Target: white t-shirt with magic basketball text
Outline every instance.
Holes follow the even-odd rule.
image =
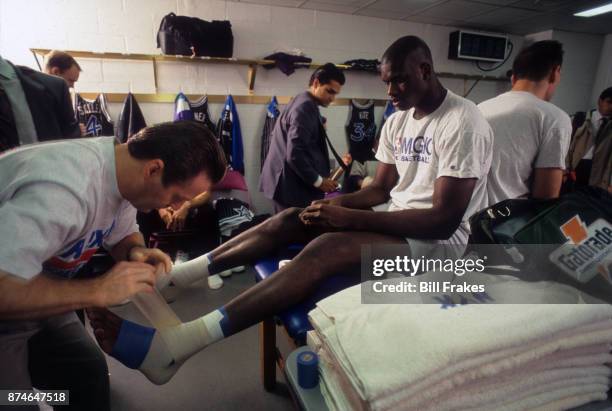
[[[399,111],[389,117],[383,128],[376,157],[381,162],[395,165],[399,175],[398,182],[391,192],[391,202],[388,211],[431,208],[433,203],[434,182],[440,177],[473,178],[477,179],[472,196],[459,228],[447,242],[455,244],[467,244],[469,233],[468,219],[473,214],[486,206],[486,178],[491,162],[492,133],[490,127],[474,103],[455,94],[448,90],[445,99],[435,111],[418,120],[414,118],[414,108],[406,111]]]
[[[480,103],[478,107],[492,127],[494,135],[492,166],[488,176],[487,190],[490,205],[494,204],[506,199],[517,198],[528,195],[531,189],[534,168],[565,168],[565,161],[571,138],[572,127],[570,118],[564,111],[552,104],[543,100],[528,92],[520,91],[511,91]]]
[[[25,146],[0,155],[0,270],[29,280],[42,271],[68,278],[72,277],[91,257],[99,247],[111,248],[125,237],[138,231],[135,208],[122,197],[118,189],[115,166],[114,137],[108,137],[68,140]]]

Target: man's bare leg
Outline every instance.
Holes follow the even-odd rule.
[[[206,254],[175,267],[171,273],[171,278],[174,283],[184,287],[196,281],[203,279],[208,275],[216,274],[228,269],[251,263],[264,256],[268,256],[283,246],[294,243],[306,243],[318,235],[322,231],[309,228],[300,221],[298,216],[301,209],[295,208],[290,208],[251,228]]]
[[[140,369],[151,381],[159,383],[166,382],[186,359],[213,343],[238,332],[294,305],[308,297],[324,279],[338,273],[360,275],[361,246],[367,244],[406,244],[403,238],[364,232],[338,232],[323,234],[312,241],[287,265],[267,279],[259,283],[232,300],[229,304],[193,321],[159,331],[121,320],[109,311],[92,311],[90,316],[95,335],[101,347],[110,354],[118,352],[141,353],[142,358],[135,362],[129,356],[113,355],[125,364]]]
[[[403,238],[368,232],[335,232],[322,234],[313,240],[287,265],[273,274],[270,278],[255,285],[230,301],[225,307],[228,318],[228,332],[232,334],[240,331],[288,308],[308,298],[326,278],[338,274],[361,276],[361,246],[371,244],[407,244]]]

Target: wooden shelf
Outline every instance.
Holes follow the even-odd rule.
[[[174,103],[177,94],[167,93],[144,94],[132,93],[139,103]],[[272,96],[239,95],[232,95],[233,99],[236,104],[268,104]],[[107,101],[115,103],[122,103],[127,95],[127,93],[104,93]],[[224,95],[207,95],[209,103],[214,103],[223,104],[228,96]],[[348,105],[351,99],[345,98],[340,98],[335,100],[332,106],[344,106]],[[293,96],[276,96],[277,100],[280,105],[284,105],[289,103]],[[85,93],[78,93],[84,98],[94,100],[99,93]],[[189,94],[185,96],[193,102],[203,96],[203,94]],[[385,99],[373,99],[376,106],[384,106],[388,100]]]
[[[128,60],[148,61],[152,62],[153,66],[155,86],[157,91],[157,73],[156,62],[169,62],[209,64],[223,64],[242,65],[248,67],[247,80],[250,95],[254,92],[254,85],[258,66],[270,64],[274,64],[275,60],[255,59],[225,58],[202,56],[192,56],[153,54],[119,53],[111,52],[95,52],[87,51],[67,50],[66,52],[74,57],[83,58],[101,59]],[[38,59],[38,55],[44,58],[52,49],[46,49],[30,48],[38,65],[42,71],[42,67]],[[321,66],[321,64],[315,63],[301,63],[297,62],[296,66],[313,69]],[[346,69],[350,66],[344,65],[335,65],[342,69]]]
[[[198,56],[193,57],[177,55],[123,53],[107,52],[98,52],[69,50],[65,52],[75,57],[81,58],[102,59],[148,61],[152,63],[154,78],[155,90],[158,90],[157,67],[157,62],[199,63],[197,64],[222,64],[241,65],[247,67],[247,80],[249,96],[234,96],[236,103],[245,104],[266,104],[272,96],[253,96],[256,76],[258,67],[269,64],[274,64],[274,60],[208,57]],[[509,78],[484,75],[473,75],[438,72],[438,77],[461,79],[463,80],[509,82]],[[166,93],[157,93],[153,94],[134,94],[139,102],[174,102],[175,95]],[[48,49],[30,48],[38,65],[42,69],[38,56],[43,57],[52,50]],[[112,102],[122,102],[127,93],[107,93],[108,100]],[[209,100],[213,103],[221,103],[225,102],[225,96],[217,95],[209,95]],[[317,63],[296,63],[297,66],[313,69],[322,66]],[[348,105],[349,99],[337,99],[333,105]],[[277,98],[280,104],[286,104],[291,97],[281,96]],[[387,100],[379,99],[374,101],[376,105],[384,105]],[[343,65],[335,65],[342,69],[347,69],[351,66]],[[82,93],[83,97],[94,93]]]

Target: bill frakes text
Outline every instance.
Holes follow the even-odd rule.
[[[377,293],[481,293],[485,292],[485,286],[481,284],[456,283],[448,281],[440,282],[435,281],[415,283],[406,281],[402,281],[398,283],[388,283],[380,281],[376,281],[372,283],[372,290]]]

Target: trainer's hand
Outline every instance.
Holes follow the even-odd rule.
[[[322,191],[326,193],[330,192],[335,191],[338,186],[337,182],[328,178],[324,178],[321,184],[318,188]]]
[[[170,257],[160,249],[155,248],[133,247],[130,251],[128,257],[130,261],[146,263],[152,266],[156,269],[158,274],[160,274],[160,270],[163,274],[169,273],[172,269],[172,261]]]
[[[140,292],[152,292],[156,282],[156,268],[150,264],[139,262],[129,262],[123,261],[118,263],[110,270],[102,276],[94,279],[94,296],[95,306],[102,307],[106,307],[119,304],[134,295]]]
[[[356,211],[338,206],[326,204],[314,204],[304,209],[299,215],[300,220],[306,225],[337,229],[351,229],[352,214]]]

